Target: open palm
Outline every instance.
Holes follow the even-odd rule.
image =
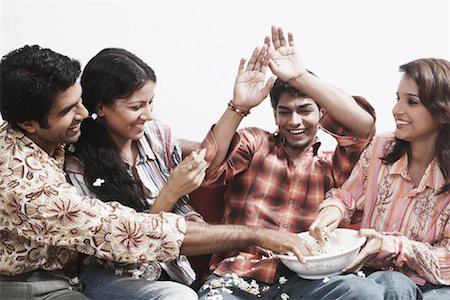
[[[273,73],[286,82],[303,75],[307,72],[300,54],[294,46],[294,41],[292,33],[288,33],[288,43],[286,40],[282,29],[274,26],[272,28],[272,41],[275,51],[272,53],[271,58],[270,67]],[[266,45],[271,44],[268,36],[265,41]]]
[[[273,84],[274,80],[273,78],[269,79],[267,83],[265,83],[265,73],[269,64],[270,56],[267,45],[264,45],[261,49],[257,48],[254,50],[252,55],[245,69],[245,59],[241,59],[235,83],[234,89],[233,102],[235,106],[245,110],[249,110],[253,107],[261,103],[267,96]]]

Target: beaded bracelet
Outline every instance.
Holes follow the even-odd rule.
[[[228,108],[232,110],[238,114],[242,117],[248,116],[246,115],[250,114],[250,111],[249,110],[247,111],[242,110],[235,107],[232,101],[231,99],[228,104]]]

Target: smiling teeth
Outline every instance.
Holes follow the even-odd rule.
[[[411,122],[402,120],[396,120],[396,123],[400,125],[407,125],[411,124]]]
[[[304,130],[290,130],[288,131],[292,134],[300,134],[304,132]]]

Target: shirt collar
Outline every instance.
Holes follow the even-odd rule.
[[[24,134],[22,131],[14,129],[6,122],[6,123],[2,125],[2,129],[7,130],[7,135],[9,135],[12,143],[22,144],[23,146],[31,149],[37,152],[43,157],[48,157],[49,160],[55,163],[58,167],[62,169],[64,165],[64,156],[65,151],[64,150],[65,144],[63,143],[59,144],[56,148],[54,152],[53,156],[51,156],[34,142],[34,141]]]
[[[430,163],[425,171],[424,175],[425,179],[425,186],[432,188],[437,191],[440,189],[445,182],[444,177],[438,165],[436,157]],[[408,155],[404,154],[400,159],[394,162],[388,174],[393,174],[400,175],[407,180],[411,180],[408,171]],[[421,189],[420,185],[418,188]]]
[[[145,135],[142,138],[137,141],[138,151],[137,163],[140,163],[145,162],[148,160],[155,160],[156,156],[152,149],[151,144],[150,146],[150,141],[147,136],[147,135],[143,134]]]
[[[320,140],[316,135],[315,140],[310,149],[308,149],[309,152],[311,148],[313,152],[313,156],[316,156],[321,145],[321,142]],[[285,143],[285,139],[283,135],[282,135],[277,131],[276,130],[273,134],[274,139],[275,137],[276,142],[280,144],[280,145],[284,145]]]
[[[445,183],[444,176],[439,168],[438,163],[436,158],[434,158],[427,168],[425,172],[425,176],[427,176],[427,178],[426,185],[432,188],[437,191],[441,189],[441,188],[444,184]]]

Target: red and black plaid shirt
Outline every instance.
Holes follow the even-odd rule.
[[[348,131],[331,119],[327,114],[321,120],[321,128],[336,138],[338,145],[333,153],[317,153],[320,144],[318,140],[303,156],[297,165],[293,164],[284,147],[284,138],[276,133],[270,133],[258,128],[245,128],[238,131],[233,139],[228,156],[223,163],[210,173],[205,181],[204,186],[228,185],[225,197],[226,205],[223,223],[257,226],[281,231],[298,232],[306,231],[317,215],[319,203],[324,199],[324,195],[330,188],[340,186],[349,175],[365,146],[370,142],[375,130],[366,138],[358,138],[350,135]],[[213,272],[220,276],[230,273],[252,278],[269,283],[274,283],[278,259],[265,259],[266,253],[261,248],[251,247],[237,251],[213,255],[212,266]],[[210,161],[217,149],[217,144],[211,130],[202,144],[208,154],[206,159]],[[354,97],[361,106],[375,117],[374,110],[363,97]]]

